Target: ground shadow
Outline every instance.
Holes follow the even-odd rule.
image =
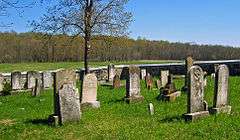
[[[49,125],[48,119],[32,119],[34,120],[29,120],[25,123],[30,123],[36,125]]]
[[[165,123],[171,123],[180,122],[184,121],[184,119],[182,115],[181,116],[177,115],[175,116],[170,116],[163,119],[158,122]]]
[[[117,103],[125,102],[125,98],[121,98],[123,99],[118,99],[109,101],[108,104],[112,104]]]

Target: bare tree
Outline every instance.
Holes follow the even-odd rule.
[[[34,21],[33,25],[37,31],[49,33],[53,34],[57,34],[66,33],[74,37],[76,36],[80,36],[84,38],[84,62],[85,72],[89,74],[88,61],[89,51],[91,47],[91,41],[94,35],[113,35],[111,36],[127,35],[127,30],[129,25],[132,20],[132,14],[126,10],[125,6],[129,0],[58,0],[58,3],[54,6],[50,7],[46,15],[41,18],[39,22]]]

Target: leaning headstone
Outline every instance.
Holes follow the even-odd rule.
[[[148,72],[146,78],[145,76],[145,81],[147,89],[149,90],[153,88],[153,78],[152,77]]]
[[[114,89],[122,87],[121,86],[121,82],[120,77],[117,73],[114,77],[113,82],[113,87]]]
[[[100,103],[101,102],[97,101],[97,82],[98,84],[97,77],[96,78],[95,74],[86,74],[84,77],[82,84],[82,89],[81,104],[84,106],[90,106],[94,108],[98,108],[100,107]]]
[[[39,96],[41,91],[41,83],[40,85],[39,79],[35,79],[35,84],[33,89],[32,90],[32,96]]]
[[[44,71],[42,74],[42,83],[43,81],[42,85],[43,83],[43,88],[51,88],[53,84],[53,80],[52,73],[49,71]]]
[[[185,63],[185,72],[186,70],[185,79],[185,84],[183,88],[182,87],[183,91],[188,91],[188,88],[187,90],[188,86],[188,81],[189,83],[188,78],[189,80],[188,76],[188,72],[192,66],[193,66],[194,62],[193,58],[189,56],[189,57],[186,58]]]
[[[79,121],[81,117],[80,102],[80,98],[78,90],[76,87],[76,74],[74,70],[60,70],[53,73],[54,77],[54,114],[49,117],[51,117],[56,116],[54,117],[58,116],[60,125],[61,124],[65,124],[66,122]]]
[[[188,72],[189,83],[188,84],[188,95],[187,110],[187,114],[184,114],[185,120],[188,121],[193,121],[199,118],[210,115],[207,107],[208,106],[206,101],[204,99],[204,77],[203,70],[198,66],[192,66]]]
[[[149,106],[149,111],[150,115],[154,115],[154,107],[152,103],[149,103],[149,104],[148,108]]]
[[[38,79],[39,84],[40,82],[40,76],[39,72],[34,71],[30,71],[28,72],[27,73],[27,88],[30,89],[34,88],[35,86],[35,79]]]
[[[130,67],[129,65],[128,71],[128,75],[126,83],[126,96],[125,98],[128,103],[136,102],[141,101],[144,99],[142,95],[141,97],[140,88],[140,71],[139,67],[131,65]]]
[[[15,72],[11,73],[11,82],[12,90],[20,90],[22,88],[21,83],[21,72]]]
[[[217,114],[220,113],[228,113],[228,115],[231,111],[231,106],[229,106],[229,88],[228,90],[229,82],[229,70],[227,66],[225,65],[219,65],[216,72],[215,83],[214,99],[213,104],[213,108],[211,108],[211,113]]]
[[[161,83],[161,87],[165,87],[167,85],[168,81],[169,71],[167,70],[162,70],[160,74],[162,75],[160,75],[161,81],[160,79]]]
[[[0,76],[0,92],[2,92],[4,87],[4,82],[3,84],[4,80],[4,77],[1,73]]]
[[[141,69],[141,79],[144,80],[147,74],[146,69]]]
[[[108,82],[113,82],[114,77],[116,73],[115,68],[116,67],[112,64],[111,64],[109,65],[108,66]]]

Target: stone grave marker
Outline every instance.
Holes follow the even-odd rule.
[[[109,65],[108,66],[108,82],[113,82],[114,77],[116,73],[115,68],[116,67],[112,64],[111,64]]]
[[[189,80],[188,76],[188,72],[193,65],[194,65],[194,61],[192,57],[188,56],[185,61],[185,73],[186,71],[185,78],[185,84],[183,88],[182,87],[183,91],[188,91],[188,88],[187,90],[188,86],[188,78]]]
[[[213,104],[213,108],[211,108],[211,113],[217,114],[220,113],[228,113],[228,115],[231,111],[231,106],[229,106],[229,88],[228,90],[229,82],[229,70],[227,66],[225,65],[219,65],[216,71],[215,83],[214,98]]]
[[[52,73],[49,71],[44,71],[42,74],[42,75],[43,88],[51,88],[53,84],[53,80]]]
[[[150,115],[154,115],[154,107],[152,103],[149,103],[149,104],[148,108],[149,106],[149,111]]]
[[[0,92],[2,92],[4,87],[4,82],[3,84],[4,80],[4,76],[0,73]]]
[[[101,102],[97,101],[97,82],[98,84],[97,77],[96,78],[95,74],[86,74],[84,77],[82,84],[82,93],[81,104],[84,106],[90,106],[94,108],[98,108],[100,107],[100,103]]]
[[[114,77],[113,82],[113,87],[114,89],[122,87],[121,86],[121,82],[120,77],[117,73]]]
[[[35,86],[35,82],[36,80],[34,79],[38,79],[38,82],[41,83],[40,78],[41,77],[39,72],[34,71],[31,71],[27,72],[27,88],[30,89],[34,88]]]
[[[11,82],[12,90],[18,90],[22,89],[22,87],[21,84],[22,86],[21,79],[22,77],[21,72],[12,72],[11,75]]]
[[[146,69],[141,69],[141,79],[144,80],[147,74]]]
[[[150,90],[153,88],[153,78],[152,77],[148,72],[146,78],[145,76],[145,81],[147,89]]]
[[[53,118],[48,120],[59,120],[60,125],[61,124],[65,124],[66,122],[79,121],[81,117],[80,102],[80,96],[77,88],[76,87],[76,74],[74,70],[60,70],[53,73],[54,79],[54,114],[49,116]],[[58,119],[55,118],[58,117]]]
[[[165,87],[167,85],[168,81],[169,71],[167,70],[163,70],[160,72],[161,76],[160,74],[161,81],[160,79],[161,83],[161,87]]]
[[[210,115],[207,107],[208,106],[206,101],[204,99],[204,74],[202,69],[198,66],[192,66],[188,72],[189,83],[188,84],[188,91],[187,114],[184,114],[185,120],[188,121],[193,121],[199,118]]]
[[[131,65],[130,67],[129,65],[128,71],[128,75],[126,83],[126,98],[125,98],[128,103],[136,102],[141,101],[144,99],[140,92],[140,71],[139,67]]]

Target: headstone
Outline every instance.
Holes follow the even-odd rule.
[[[0,76],[0,92],[2,92],[4,87],[4,82],[3,84],[4,80],[4,77],[1,73]]]
[[[161,73],[160,78],[161,78],[160,82],[161,80],[161,86],[164,87],[167,85],[168,81],[169,71],[167,70],[162,70]]]
[[[82,95],[81,104],[84,106],[90,106],[95,108],[99,108],[100,107],[100,103],[101,102],[97,101],[97,82],[98,84],[97,77],[96,78],[95,74],[86,74],[84,77],[82,84]]]
[[[114,77],[116,73],[115,68],[116,67],[112,64],[111,64],[109,65],[108,66],[108,82],[113,82]]]
[[[33,89],[32,87],[32,96],[39,96],[41,91],[41,85],[39,81],[39,79],[35,79],[35,84]]]
[[[141,101],[144,99],[142,95],[141,97],[140,88],[140,71],[139,67],[131,65],[130,67],[129,65],[128,71],[128,75],[126,83],[126,101],[129,103]]]
[[[145,81],[147,89],[149,90],[153,88],[153,78],[152,77],[148,72],[146,78],[145,76]]]
[[[117,73],[114,77],[113,82],[113,87],[114,89],[122,87],[121,86],[121,82],[120,77]]]
[[[183,88],[182,87],[183,91],[188,91],[187,87],[188,89],[188,81],[189,83],[188,78],[189,80],[188,76],[188,72],[193,65],[194,65],[194,61],[192,57],[188,56],[185,61],[185,73],[186,71],[185,78],[185,84]]]
[[[141,69],[141,79],[144,80],[147,74],[146,69]]]
[[[27,73],[27,88],[30,89],[34,88],[35,86],[35,79],[38,79],[39,84],[41,81],[40,80],[40,76],[39,72],[34,71],[30,71],[28,72]]]
[[[225,65],[219,65],[216,72],[215,82],[214,99],[213,104],[213,108],[211,108],[211,113],[217,114],[220,113],[228,113],[228,115],[231,111],[231,106],[229,106],[229,88],[228,90],[229,82],[229,70],[227,66]]]
[[[207,73],[208,72],[204,71],[204,87],[208,86],[207,85]]]
[[[204,77],[203,70],[198,66],[192,66],[188,72],[189,83],[188,84],[188,95],[187,110],[187,114],[184,115],[186,121],[193,121],[199,118],[210,115],[207,107],[207,103],[204,99]]]
[[[59,122],[60,124],[64,124],[65,122],[78,121],[79,121],[81,117],[80,104],[80,98],[78,90],[76,87],[76,74],[74,70],[60,70],[53,73],[54,79],[54,115],[51,116],[58,116],[59,118]]]
[[[52,73],[48,71],[46,71],[42,73],[42,76],[43,88],[51,88],[53,84],[53,80]]]
[[[154,107],[152,103],[149,103],[149,111],[150,115],[154,115]]]
[[[12,90],[18,90],[22,89],[22,88],[21,84],[22,86],[21,79],[21,72],[14,72],[12,73],[11,74],[11,82]]]

